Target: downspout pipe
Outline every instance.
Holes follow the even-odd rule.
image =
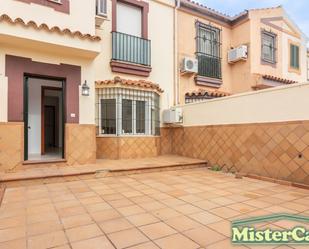
[[[178,105],[179,103],[179,69],[178,65],[179,67],[178,46],[178,10],[180,7],[181,0],[175,0],[174,19],[174,105]]]

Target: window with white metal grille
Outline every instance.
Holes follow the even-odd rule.
[[[160,135],[159,100],[159,96],[157,93],[150,91],[144,91],[135,89],[121,88],[100,88],[96,90],[96,117],[97,135],[104,135]]]

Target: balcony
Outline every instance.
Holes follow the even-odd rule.
[[[149,76],[151,69],[151,41],[146,39],[131,35],[118,32],[112,32],[112,59],[111,63],[112,71],[117,72],[131,74],[141,76]]]
[[[201,85],[210,86],[215,88],[219,88],[222,84],[221,62],[221,57],[212,56],[202,53],[198,52],[200,53],[197,53],[198,67],[198,76],[195,77],[196,84]]]

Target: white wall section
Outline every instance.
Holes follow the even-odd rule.
[[[184,122],[184,126],[216,125],[227,124],[260,123],[269,122],[296,121],[309,120],[309,100],[308,96],[309,88],[309,83],[299,83],[294,85],[273,88],[254,92],[244,93],[216,99],[208,100],[204,102],[194,103],[181,106],[183,108]]]

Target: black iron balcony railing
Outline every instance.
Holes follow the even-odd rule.
[[[222,79],[221,66],[221,58],[219,57],[212,56],[202,53],[197,53],[198,65],[198,75],[212,78],[221,79]]]
[[[114,60],[149,66],[151,65],[151,41],[149,40],[134,36],[118,32],[112,32],[112,60]]]

